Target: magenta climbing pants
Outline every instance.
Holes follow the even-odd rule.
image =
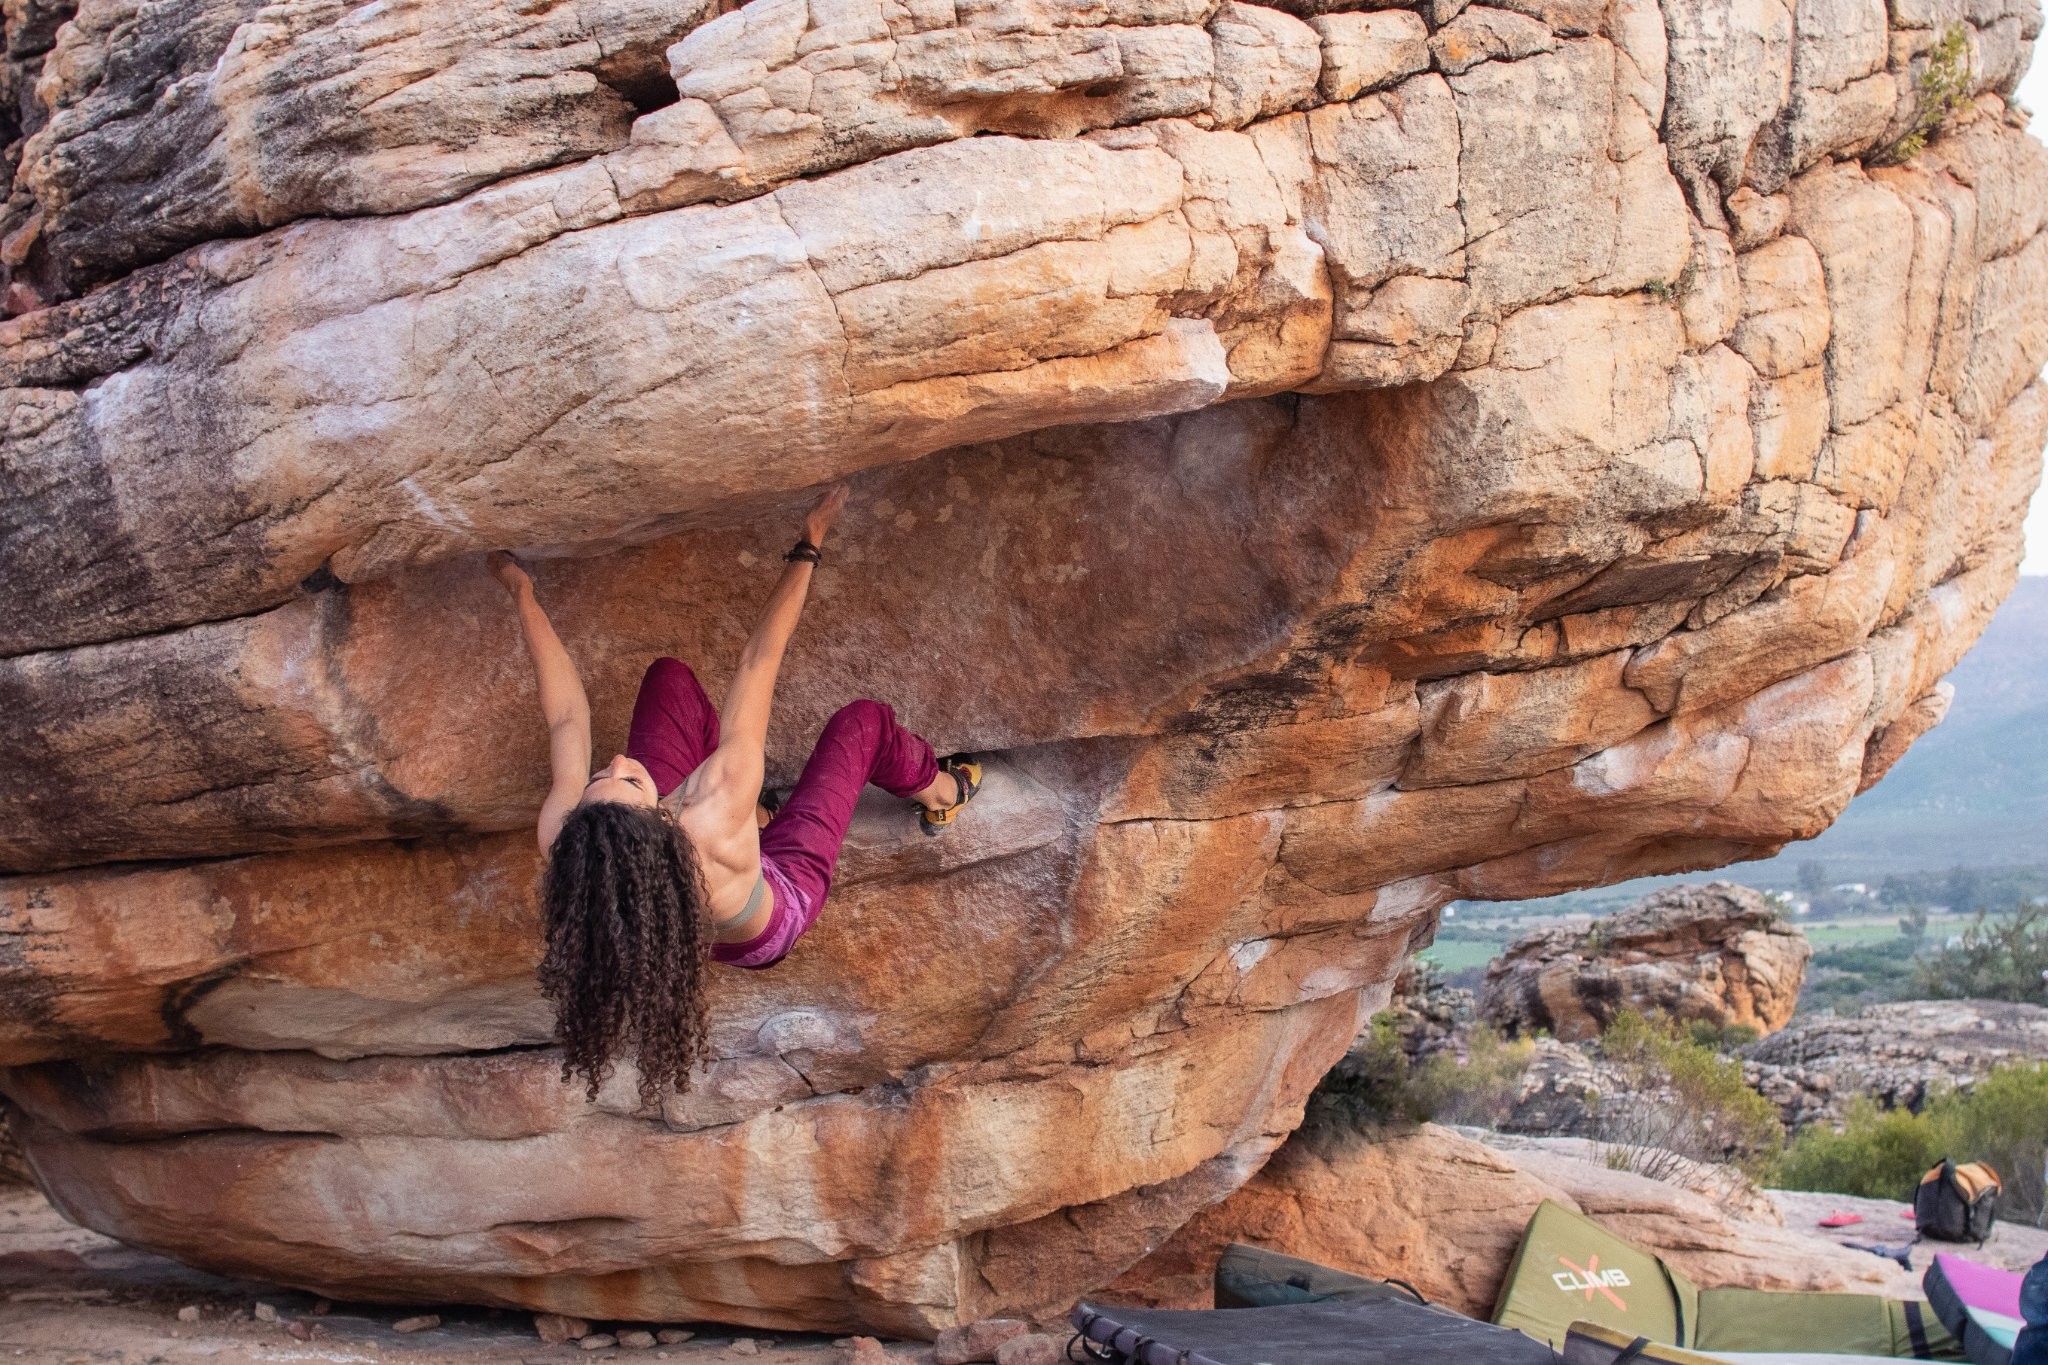
[[[775,898],[770,921],[762,933],[747,942],[715,945],[715,961],[758,970],[776,964],[814,922],[828,894],[839,853],[862,788],[870,782],[904,799],[930,785],[939,771],[932,746],[897,722],[890,706],[866,699],[841,708],[828,721],[790,796],[760,834],[762,870]],[[626,752],[648,769],[661,795],[674,791],[719,744],[719,716],[689,666],[674,658],[660,658],[647,669],[636,698]]]

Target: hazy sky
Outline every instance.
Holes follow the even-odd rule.
[[[2048,481],[2044,481],[2043,488],[2034,495],[2026,525],[2026,557],[2022,567],[2023,573],[2048,574]],[[2048,142],[2048,59],[2037,59],[2022,82],[2018,93],[2021,101],[2033,114],[2031,129],[2035,136]]]

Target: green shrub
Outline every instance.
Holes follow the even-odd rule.
[[[1964,928],[1955,946],[1942,948],[1924,957],[1917,973],[1920,991],[1928,998],[1992,999],[2031,1003],[2048,1003],[2048,987],[2044,987],[2043,971],[2048,971],[2048,907],[2024,903],[2010,914],[1993,919],[1980,909],[1972,923]]]
[[[0,1100],[0,1187],[19,1184],[32,1184],[33,1182],[19,1147],[11,1132],[8,1105]]]
[[[1429,1056],[1413,1074],[1409,1083],[1422,1117],[1449,1123],[1492,1126],[1506,1119],[1512,1111],[1534,1054],[1534,1041],[1526,1039],[1510,1041],[1489,1025],[1480,1022],[1469,1029],[1463,1061],[1448,1051]]]
[[[1329,1114],[1356,1123],[1420,1122],[1428,1116],[1417,1113],[1418,1099],[1408,1089],[1410,1065],[1392,1016],[1384,1012],[1372,1019],[1367,1037],[1359,1043],[1327,1074],[1316,1090],[1314,1105]]]
[[[1687,1035],[1692,1043],[1719,1053],[1732,1052],[1758,1040],[1760,1035],[1754,1027],[1743,1024],[1716,1025],[1705,1021],[1694,1021],[1687,1027]]]
[[[1410,1063],[1391,1015],[1385,1013],[1374,1018],[1369,1034],[1320,1083],[1312,1104],[1320,1117],[1360,1125],[1436,1121],[1489,1126],[1503,1120],[1512,1109],[1534,1052],[1533,1041],[1510,1041],[1486,1024],[1473,1025],[1467,1036],[1464,1060],[1448,1052],[1433,1054],[1417,1066]]]
[[[1879,164],[1893,165],[1903,163],[1920,153],[1939,126],[1968,103],[1972,74],[1969,61],[1969,33],[1961,22],[1946,26],[1928,55],[1927,63],[1916,80],[1916,104],[1912,122],[1898,140],[1876,153],[1872,159]]]
[[[1903,1109],[1883,1110],[1865,1096],[1851,1103],[1840,1132],[1817,1126],[1806,1129],[1787,1147],[1776,1174],[1777,1183],[1787,1188],[1909,1200],[1921,1176],[1944,1157],[1990,1164],[2004,1182],[1999,1215],[2017,1221],[2044,1221],[2043,1163],[2048,1157],[2048,1063],[2010,1063],[1996,1068],[1968,1092],[1946,1091],[1933,1095],[1919,1114]]]
[[[1880,942],[1851,944],[1817,951],[1810,962],[1799,1002],[1800,1012],[1829,1009],[1844,1013],[1866,1004],[1925,998],[1918,985],[1918,970],[1913,943],[1904,935]]]
[[[1819,1125],[1806,1128],[1788,1145],[1775,1179],[1781,1187],[1900,1200],[1909,1199],[1921,1175],[1941,1157],[1943,1144],[1928,1116],[1902,1109],[1882,1110],[1868,1096],[1858,1096],[1849,1107],[1843,1129],[1838,1133]]]
[[[1619,1092],[1600,1110],[1599,1123],[1609,1165],[1664,1179],[1683,1162],[1733,1165],[1752,1177],[1773,1167],[1784,1140],[1777,1107],[1747,1085],[1740,1062],[1723,1059],[1714,1048],[1693,1040],[1668,1020],[1653,1020],[1632,1009],[1624,1009],[1601,1035],[1600,1050],[1610,1069],[1617,1073]]]
[[[2048,1197],[2043,1197],[2044,1161],[2048,1161],[2048,1063],[2015,1063],[1997,1068],[1964,1095],[1951,1096],[1934,1106],[1952,1130],[1951,1145],[1958,1160],[1983,1160],[2000,1174],[2004,1188],[2000,1203],[2001,1217],[2048,1224]]]

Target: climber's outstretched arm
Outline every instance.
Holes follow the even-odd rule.
[[[591,750],[590,714],[587,699],[576,668],[535,594],[530,577],[512,557],[501,552],[490,555],[489,568],[514,598],[525,643],[536,670],[542,711],[550,732],[551,783],[537,822],[537,838],[543,853],[550,848],[569,812],[577,805],[589,779]]]
[[[751,819],[764,776],[764,747],[775,685],[786,647],[803,609],[814,567],[808,560],[794,559],[787,564],[760,622],[747,643],[720,712],[721,743],[707,763],[706,786],[731,799],[737,818]],[[821,545],[846,503],[847,487],[837,484],[827,491],[806,518],[804,538],[813,548]]]

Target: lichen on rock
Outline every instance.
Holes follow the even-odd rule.
[[[0,716],[0,1088],[35,1176],[81,1222],[202,1265],[347,1295],[501,1303],[604,1320],[685,1318],[908,1335],[1052,1307],[1101,1285],[1258,1171],[1452,898],[1516,898],[1760,856],[1819,832],[1941,714],[1941,681],[2011,585],[2048,419],[2048,161],[2004,105],[2041,25],[2034,5],[1525,0],[1494,6],[1159,0],[704,5],[89,0],[5,7],[12,187],[0,224]],[[561,1082],[537,988],[530,827],[547,761],[523,659],[479,552],[524,550],[614,742],[647,660],[675,653],[722,681],[808,489],[838,477],[855,497],[783,676],[771,778],[840,702],[875,694],[942,746],[991,755],[991,794],[929,845],[899,809],[866,811],[826,915],[774,972],[716,976],[711,1063],[692,1092],[642,1110],[623,1071],[591,1105]],[[1969,27],[1976,98],[1903,166],[1867,165],[1910,116],[1918,64],[1950,22]]]

